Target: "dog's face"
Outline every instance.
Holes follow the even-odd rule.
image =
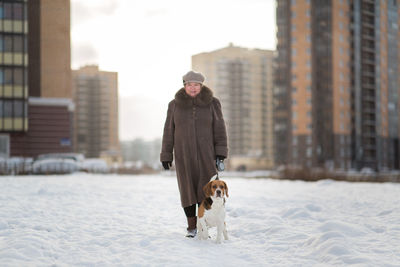
[[[220,180],[213,180],[215,181],[210,181],[209,183],[205,185],[203,189],[206,197],[220,198],[229,197],[228,192],[228,188],[225,182]]]

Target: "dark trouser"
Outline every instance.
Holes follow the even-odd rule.
[[[194,203],[193,205],[186,207],[184,207],[184,210],[186,217],[195,217],[196,215],[196,203],[195,205]],[[200,203],[197,204],[198,205],[200,206]]]
[[[196,227],[197,220],[196,213],[196,204],[193,204],[193,205],[186,207],[184,207],[184,211],[187,218],[188,223],[188,227],[187,230],[195,229]],[[197,204],[200,205],[200,204],[201,203]]]

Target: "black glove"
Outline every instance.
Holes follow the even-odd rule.
[[[216,159],[220,160],[221,161],[222,161],[227,157],[220,155],[216,155]]]
[[[162,162],[163,168],[166,170],[170,170],[168,169],[172,166],[172,162],[170,161],[164,161]]]

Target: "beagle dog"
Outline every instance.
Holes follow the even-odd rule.
[[[217,226],[217,235],[216,242],[221,243],[222,235],[223,233],[225,241],[229,239],[228,238],[225,220],[225,196],[229,198],[228,192],[228,188],[225,182],[221,180],[212,180],[204,186],[203,190],[206,198],[202,201],[198,210],[198,218],[197,222],[198,238],[205,240],[209,238],[208,228]]]

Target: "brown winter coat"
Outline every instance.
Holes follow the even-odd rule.
[[[165,123],[162,144],[162,150],[160,156],[160,161],[173,161],[173,152],[174,152],[177,177],[181,200],[182,207],[187,207],[200,202],[204,199],[203,186],[207,184],[212,176],[214,176],[217,172],[215,164],[216,155],[227,156],[228,151],[226,129],[221,109],[221,105],[218,99],[214,97],[212,92],[208,87],[203,86],[199,94],[193,98],[186,94],[184,87],[175,94],[175,99],[170,102],[168,108],[167,117]]]

